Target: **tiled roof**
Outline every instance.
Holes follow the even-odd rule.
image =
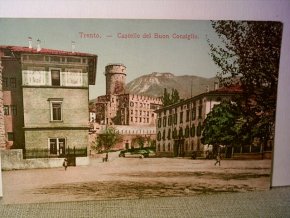
[[[89,53],[74,52],[68,51],[58,50],[43,48],[39,51],[38,52],[36,48],[23,47],[21,46],[1,46],[0,44],[0,49],[8,49],[12,51],[13,52],[25,53],[40,54],[60,55],[75,56],[96,56],[98,55],[88,54]]]

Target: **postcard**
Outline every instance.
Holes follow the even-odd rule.
[[[270,188],[274,142],[278,76],[283,23],[271,21],[223,20],[166,20],[134,19],[72,19],[0,18],[0,26],[3,31],[0,36],[0,136],[3,194],[3,203],[8,204],[91,200],[137,199],[176,196],[189,196],[230,192],[262,191]]]

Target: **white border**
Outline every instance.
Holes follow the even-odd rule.
[[[290,83],[290,78],[288,63],[290,59],[290,0],[284,0],[202,0],[149,0],[145,1],[139,0],[89,0],[85,1],[81,0],[28,0],[24,1],[20,0],[0,0],[0,17],[20,17],[49,18],[53,17],[62,18],[112,18],[157,19],[183,19],[206,20],[214,19],[251,20],[269,20],[280,21],[284,23],[279,81],[277,111],[277,121],[275,139],[276,148],[274,153],[273,170],[272,186],[283,186],[290,185],[290,175],[289,171],[290,161],[290,115],[286,112],[290,111],[290,106],[289,102],[290,90],[288,86]]]

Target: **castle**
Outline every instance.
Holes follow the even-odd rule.
[[[110,64],[105,67],[106,85],[106,95],[100,96],[91,104],[90,112],[91,112],[90,120],[93,125],[93,129],[98,132],[101,128],[95,126],[114,126],[122,134],[127,135],[131,135],[133,136],[123,140],[125,144],[118,146],[121,148],[127,147],[132,147],[131,140],[134,135],[145,135],[143,134],[151,135],[151,139],[156,137],[156,124],[157,116],[154,111],[161,107],[162,103],[160,98],[139,95],[126,93],[125,89],[126,75],[126,66],[123,64]],[[123,131],[124,127],[127,131]],[[142,129],[146,129],[145,133]]]

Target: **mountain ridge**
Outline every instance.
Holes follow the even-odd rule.
[[[158,72],[154,72],[150,74],[143,75],[133,80],[126,84],[126,93],[158,97],[162,96],[165,88],[170,92],[170,90],[175,89],[178,91],[181,98],[188,98],[202,93],[207,91],[208,89],[213,90],[215,84],[218,80],[216,77],[208,78],[192,75],[187,75],[175,76],[173,73],[167,72],[162,73]]]

